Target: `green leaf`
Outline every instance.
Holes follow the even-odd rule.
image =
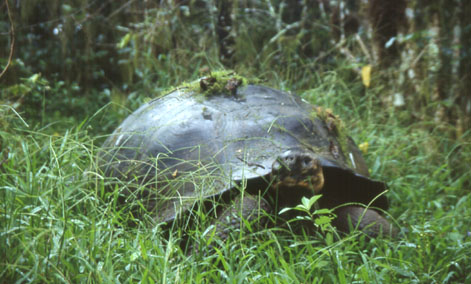
[[[301,204],[300,204],[295,207],[290,207],[284,208],[278,212],[280,213],[278,214],[282,214],[286,212],[291,210],[295,210],[308,213],[309,215],[313,205],[315,204],[322,195],[315,195],[310,198],[304,197],[302,197],[301,202]],[[327,212],[330,213],[330,212],[331,211]]]
[[[318,200],[322,195],[315,195],[310,198],[303,197],[302,200],[301,199],[303,205],[306,210],[310,210],[312,207]]]
[[[121,49],[127,46],[129,42],[131,39],[131,35],[132,35],[131,33],[127,33],[124,37],[121,38],[121,40],[118,45],[118,48]]]
[[[322,230],[326,229],[331,222],[333,218],[329,216],[325,215],[321,216],[320,216],[314,220],[314,221],[316,225],[321,227]]]
[[[278,212],[280,213],[278,214],[282,214],[288,211],[295,209],[296,208],[287,207],[285,208],[284,208]]]
[[[316,210],[315,209],[314,214],[318,215],[327,214],[331,214],[332,212],[332,210],[331,209],[323,208],[321,209]]]
[[[28,81],[32,83],[36,83],[37,81],[41,76],[41,74],[39,73],[35,73],[37,74],[34,74],[28,78]]]

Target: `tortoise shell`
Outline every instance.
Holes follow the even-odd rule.
[[[122,123],[105,142],[100,157],[105,174],[127,182],[128,194],[146,198],[145,206],[150,210],[155,210],[160,221],[173,220],[177,215],[190,209],[196,200],[207,199],[220,195],[242,185],[246,187],[256,180],[269,181],[273,163],[284,153],[293,149],[313,153],[319,160],[324,172],[325,182],[322,192],[321,205],[331,207],[347,202],[357,202],[368,204],[374,200],[373,205],[384,209],[388,206],[386,197],[380,194],[385,190],[385,184],[369,178],[368,169],[359,149],[348,135],[340,119],[330,111],[310,104],[293,94],[258,85],[245,85],[231,89],[227,88],[204,96],[201,91],[182,88],[144,104],[127,118]]]

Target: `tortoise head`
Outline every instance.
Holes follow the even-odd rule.
[[[273,186],[278,190],[289,191],[296,189],[309,192],[312,195],[320,193],[324,185],[324,177],[322,167],[319,158],[309,151],[305,151],[298,149],[292,149],[294,150],[289,150],[280,155],[275,161],[272,166],[272,175],[275,181]]]

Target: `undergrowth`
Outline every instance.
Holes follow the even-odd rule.
[[[339,239],[330,234],[310,236],[293,234],[279,228],[266,229],[260,232],[236,232],[225,242],[209,248],[202,246],[196,254],[188,254],[180,247],[182,232],[176,227],[168,234],[159,226],[149,227],[148,223],[133,216],[131,211],[118,204],[118,196],[105,190],[106,179],[96,167],[96,152],[102,141],[90,128],[104,118],[97,115],[61,132],[29,125],[8,107],[1,107],[3,128],[0,133],[2,147],[0,171],[0,188],[1,250],[0,277],[6,283],[58,283],[106,283],[113,282],[136,283],[212,283],[221,281],[237,283],[470,283],[469,255],[471,251],[471,199],[469,193],[470,174],[467,168],[471,155],[468,135],[459,140],[450,140],[439,125],[417,121],[404,109],[386,109],[377,103],[375,90],[364,90],[360,84],[346,84],[332,72],[314,81],[299,94],[311,103],[334,109],[343,119],[356,142],[366,144],[365,155],[373,178],[388,182],[391,205],[388,218],[402,230],[397,239],[368,239],[358,233]],[[272,84],[281,87],[289,84],[273,80]]]
[[[387,182],[390,207],[387,218],[402,231],[396,239],[369,239],[357,232],[342,238],[336,237],[335,231],[312,235],[294,234],[283,228],[271,228],[256,232],[234,232],[224,244],[215,239],[213,248],[206,247],[208,230],[196,228],[191,237],[199,246],[198,253],[187,253],[181,246],[184,234],[179,226],[164,231],[163,225],[149,226],[152,215],[134,216],[131,204],[119,205],[119,184],[111,191],[106,189],[110,182],[97,167],[97,150],[115,127],[147,98],[153,98],[172,86],[201,77],[201,68],[211,71],[224,69],[218,59],[213,12],[208,16],[206,7],[200,7],[195,17],[187,17],[177,4],[163,1],[171,8],[152,10],[142,23],[116,28],[124,33],[118,47],[119,65],[107,64],[105,68],[129,75],[119,77],[121,87],[106,82],[95,89],[81,87],[64,79],[59,72],[49,82],[36,71],[21,72],[16,83],[2,90],[0,104],[0,283],[350,283],[471,283],[470,255],[471,251],[471,172],[471,132],[452,139],[453,126],[434,120],[432,106],[417,107],[405,105],[395,107],[385,101],[393,94],[387,88],[395,82],[373,81],[372,87],[365,89],[355,71],[363,64],[341,61],[341,55],[334,48],[324,49],[330,39],[329,31],[320,24],[308,38],[312,56],[299,56],[299,50],[303,43],[297,40],[295,26],[283,24],[281,15],[266,0],[239,10],[234,70],[243,76],[261,78],[261,84],[296,93],[312,104],[331,109],[345,122],[345,127],[364,152],[372,178]],[[418,86],[412,99],[430,96],[425,86]],[[102,83],[105,72],[86,72]],[[37,49],[35,45],[25,43],[22,47]],[[37,55],[43,62],[49,57]],[[60,52],[41,52],[54,55]],[[17,105],[23,110],[16,112]]]

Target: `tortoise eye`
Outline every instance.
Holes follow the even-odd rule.
[[[312,158],[308,156],[304,156],[302,161],[304,166],[305,166],[309,165],[312,161]]]

